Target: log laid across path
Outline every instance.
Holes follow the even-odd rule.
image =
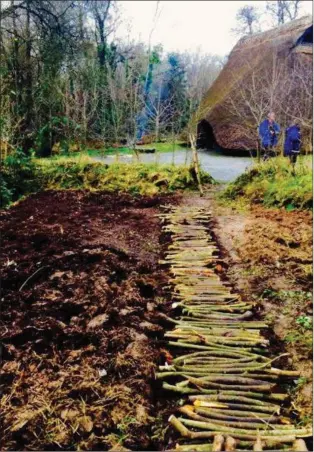
[[[278,369],[275,364],[280,357],[270,357],[268,341],[262,333],[267,327],[266,323],[254,319],[254,302],[243,301],[239,295],[233,293],[227,282],[223,282],[217,274],[216,269],[219,258],[219,250],[209,231],[211,216],[205,209],[191,206],[165,207],[165,213],[160,215],[164,231],[171,234],[172,243],[162,264],[169,265],[172,276],[174,307],[180,310],[180,318],[171,319],[175,327],[165,334],[170,352],[168,362],[159,368],[156,378],[161,380],[164,389],[176,393],[180,399],[185,398],[186,403],[178,408],[178,413],[169,417],[169,422],[178,435],[176,451],[231,451],[241,449],[258,451],[267,450],[308,450],[304,438],[313,436],[311,429],[306,427],[296,427],[287,415],[289,405],[288,394],[282,391],[280,383],[300,377],[296,371]]]

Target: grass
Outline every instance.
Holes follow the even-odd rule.
[[[140,145],[136,146],[137,149],[150,149],[155,148],[157,153],[168,153],[179,150],[187,150],[186,146],[182,143],[178,142],[154,142],[150,144]],[[91,156],[105,155],[120,154],[134,154],[134,151],[129,147],[119,147],[121,148],[107,147],[109,148],[97,149],[88,148],[82,153]]]
[[[105,190],[111,192],[128,192],[132,194],[149,195],[154,195],[160,193],[169,193],[177,190],[190,189],[196,189],[197,185],[193,171],[190,167],[184,166],[164,165],[135,163],[131,164],[115,163],[108,165],[94,161],[85,155],[78,158],[59,157],[58,159],[40,159],[36,161],[42,186],[51,189],[76,189]],[[202,177],[203,183],[211,184],[215,182],[211,176],[203,172]]]
[[[229,201],[245,202],[249,204],[262,204],[268,207],[284,207],[288,210],[299,209],[312,209],[313,196],[312,191],[312,157],[305,156],[298,159],[294,172],[288,159],[281,157],[275,158],[263,163],[256,164],[230,184],[222,194],[222,200]]]
[[[88,148],[84,151],[81,153],[92,157],[101,156],[117,154],[133,154],[133,152],[130,148],[126,147],[117,148],[109,147],[110,148],[96,149],[90,149]]]
[[[81,151],[69,152],[62,151],[58,154],[52,155],[49,159],[58,159],[62,157],[74,158],[89,157],[103,157],[109,155],[130,155],[134,156],[136,155],[133,149],[129,147],[106,147],[94,149],[91,145],[86,147],[82,147]],[[155,154],[162,153],[170,153],[174,151],[182,150],[186,151],[187,147],[183,143],[179,142],[154,142],[150,144],[140,145],[135,146],[138,149],[149,149],[153,148],[157,150]]]
[[[137,148],[141,148],[146,149],[155,148],[157,152],[172,152],[178,150],[184,150],[188,149],[184,145],[183,143],[177,142],[171,143],[173,142],[156,142],[158,143],[153,143],[145,145],[137,146]]]
[[[198,189],[194,170],[187,166],[163,165],[155,163],[147,164],[137,162],[127,163],[116,162],[109,165],[96,161],[85,153],[78,153],[71,156],[59,155],[48,158],[28,158],[18,154],[13,155],[4,163],[0,180],[0,207],[5,207],[27,195],[45,189],[76,189],[101,190],[111,192],[126,192],[136,195],[153,195],[161,193],[170,193],[177,190],[192,189]],[[214,179],[207,173],[201,172],[203,184],[215,184]]]

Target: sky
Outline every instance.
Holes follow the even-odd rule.
[[[230,1],[206,0],[202,1],[192,0],[160,0],[158,8],[158,12],[154,30],[150,39],[153,45],[161,43],[165,51],[197,51],[225,56],[231,51],[238,39],[230,30],[236,26],[235,18],[238,9],[242,6],[250,4],[256,6],[261,9],[265,9],[266,2],[261,0],[249,1]],[[120,4],[123,21],[118,31],[118,35],[122,38],[128,37],[148,43],[150,33],[153,27],[157,1],[153,0],[122,0]],[[302,7],[302,15],[312,14],[312,1],[304,1]],[[264,20],[263,26],[269,27],[269,23]]]

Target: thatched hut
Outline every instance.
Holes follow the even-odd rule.
[[[257,126],[269,110],[274,110],[282,127],[296,120],[300,122],[305,134],[310,138],[312,126],[312,75],[313,33],[312,16],[307,16],[265,32],[242,38],[233,49],[224,68],[205,96],[199,110],[198,137],[198,148],[212,148],[216,146],[229,150],[250,149],[257,149]]]

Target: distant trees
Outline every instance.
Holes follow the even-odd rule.
[[[173,98],[168,96],[165,100],[162,97],[162,91],[163,85],[161,80],[157,89],[157,95],[155,96],[149,95],[146,105],[146,110],[148,117],[148,122],[153,133],[154,139],[156,142],[160,141],[161,134],[166,132],[169,128],[170,124],[174,123],[175,117],[175,113],[173,109]]]
[[[187,53],[183,55],[184,67],[186,68],[187,88],[187,96],[188,100],[189,116],[195,111],[209,88],[216,79],[224,65],[225,61],[220,57],[208,54],[202,55],[198,53]]]
[[[260,31],[261,31],[262,19],[266,19],[268,23],[270,18],[274,26],[280,25],[299,17],[303,1],[301,0],[271,0],[266,2],[266,8],[263,8],[251,5],[246,5],[238,9],[236,16],[236,26],[232,31],[239,36],[248,36]]]
[[[119,8],[114,0],[61,0],[57,2],[52,0],[10,0],[0,9],[0,61],[1,65],[0,78],[0,128],[1,138],[29,153],[32,148],[40,155],[49,155],[55,143],[60,143],[61,148],[66,149],[71,141],[117,142],[125,138],[132,144],[143,135],[153,134],[159,140],[166,134],[180,133],[184,128],[191,114],[197,107],[204,93],[219,72],[220,66],[212,56],[204,57],[186,54],[163,54],[162,48],[131,42],[117,42],[114,38],[114,32],[120,20]]]
[[[267,1],[266,10],[273,18],[275,24],[280,25],[285,23],[285,22],[293,20],[297,18],[299,13],[302,0],[291,0],[293,1],[285,0],[277,0],[275,1]]]
[[[70,2],[66,1],[56,4],[52,1],[27,0],[21,1],[11,0],[9,6],[1,11],[1,33],[2,43],[1,61],[3,80],[7,85],[7,91],[3,94],[8,100],[11,106],[11,118],[1,118],[12,126],[7,128],[8,133],[11,128],[15,131],[15,135],[26,152],[34,145],[34,128],[38,125],[36,120],[34,99],[38,94],[38,74],[42,74],[47,87],[47,73],[46,68],[53,59],[55,69],[60,62],[60,55],[65,53],[65,42],[69,39],[70,31],[67,21],[67,16],[69,12]],[[48,58],[47,51],[49,47],[50,58]],[[50,57],[53,52],[55,57]]]
[[[165,97],[170,100],[170,113],[172,117],[173,127],[176,132],[183,129],[186,125],[188,120],[187,107],[187,87],[186,70],[184,66],[183,61],[180,55],[175,53],[168,54],[168,61],[169,69],[166,73]]]

